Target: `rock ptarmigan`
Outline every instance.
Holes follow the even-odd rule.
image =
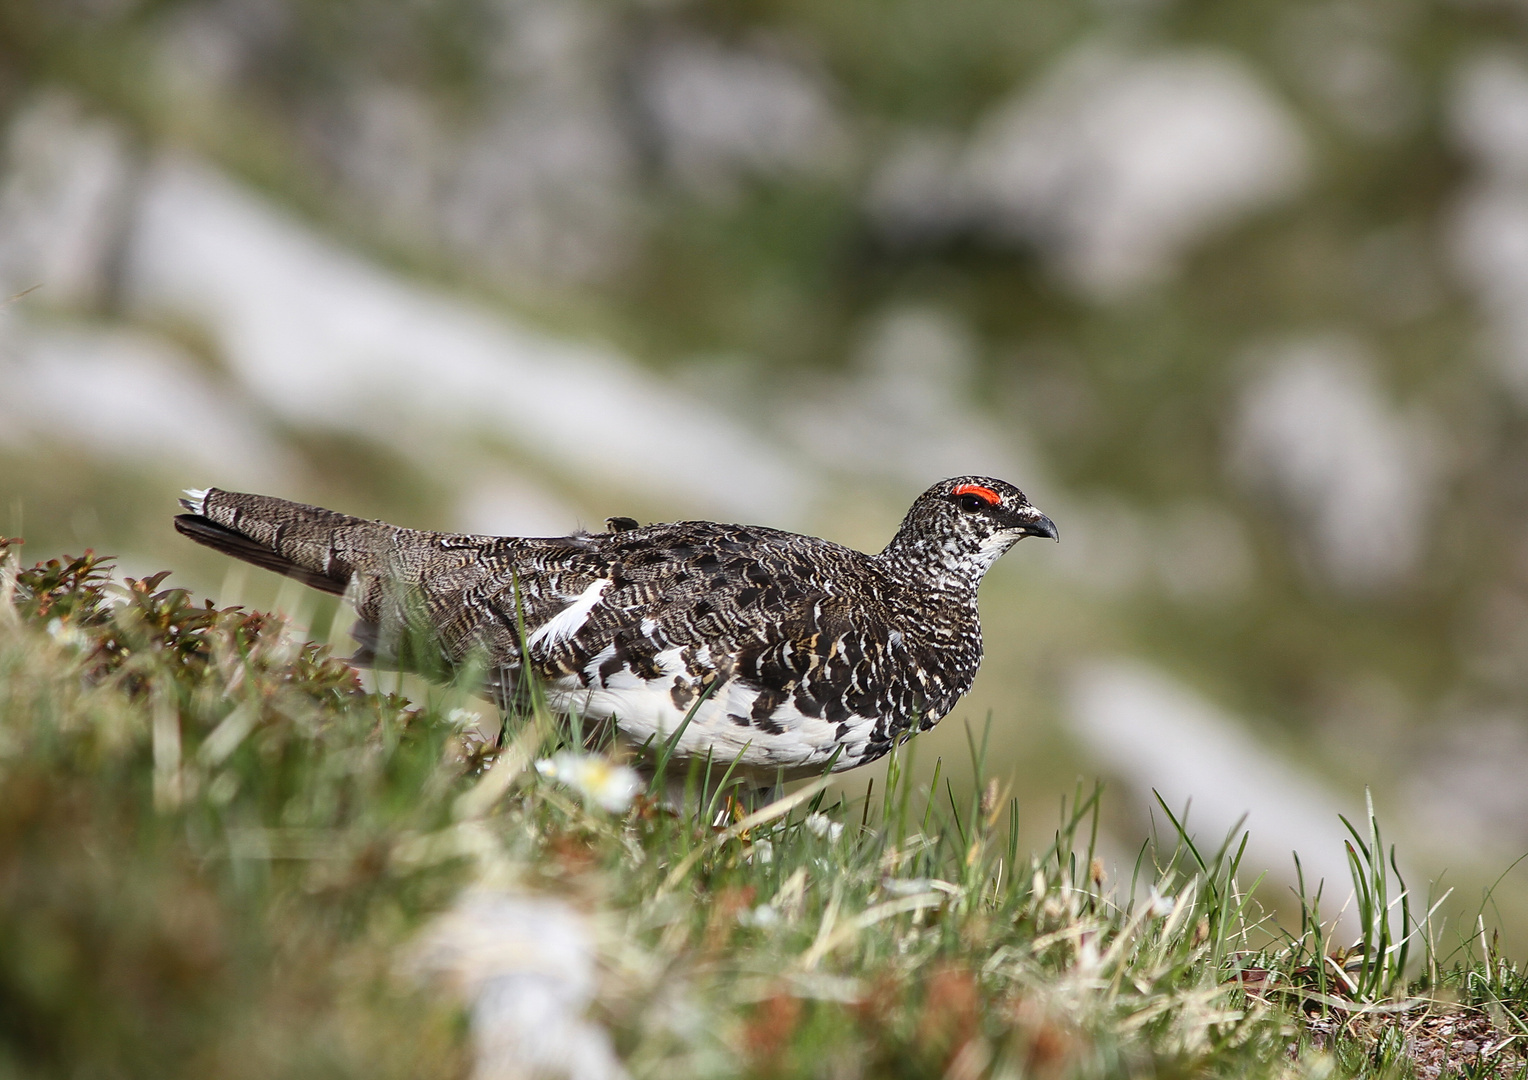
[[[554,538],[501,537],[416,531],[267,496],[212,490],[188,492],[175,527],[195,541],[355,602],[359,663],[396,664],[403,627],[425,634],[430,652],[452,666],[478,656],[487,664],[489,691],[503,702],[532,670],[555,708],[614,723],[622,737],[637,745],[681,733],[672,753],[789,777],[832,767],[839,771],[877,760],[905,735],[933,727],[971,686],[982,656],[977,587],[994,562],[1024,536],[1058,537],[1056,526],[1011,483],[966,475],[936,484],[916,499],[894,538],[878,556],[821,539],[765,527],[690,521],[642,526],[628,518],[610,518],[609,531]]]

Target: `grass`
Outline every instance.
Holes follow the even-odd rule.
[[[461,725],[474,700],[466,683],[434,685],[412,699],[364,690],[348,667],[265,614],[199,604],[161,579],[114,583],[106,562],[87,554],[0,574],[0,1077],[464,1076],[497,1053],[514,1076],[573,1052],[585,1076],[612,1075],[615,1057],[633,1077],[1523,1076],[1528,1030],[1528,974],[1497,953],[1482,921],[1454,953],[1441,957],[1430,904],[1410,896],[1373,816],[1349,828],[1361,943],[1339,948],[1313,894],[1293,932],[1277,928],[1238,878],[1245,834],[1205,850],[1168,806],[1166,836],[1144,846],[1130,881],[1108,881],[1095,854],[1100,790],[1077,789],[1044,851],[1018,850],[1015,803],[983,772],[984,742],[972,738],[973,794],[962,798],[948,780],[915,790],[903,761],[893,761],[885,789],[851,805],[817,781],[751,809],[690,768],[684,811],[664,807],[682,763],[668,759],[641,791],[609,794],[632,776],[601,747],[594,758],[532,693],[494,746]]]

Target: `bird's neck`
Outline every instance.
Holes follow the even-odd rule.
[[[984,575],[1001,553],[962,548],[954,538],[935,538],[912,533],[905,529],[900,531],[876,558],[893,578],[915,588],[939,593],[974,605],[978,587]]]

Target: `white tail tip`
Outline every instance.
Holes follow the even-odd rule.
[[[180,500],[180,504],[187,510],[196,514],[205,514],[205,502],[210,489],[185,489],[183,493],[186,497]]]

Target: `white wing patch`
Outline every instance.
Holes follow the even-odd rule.
[[[576,599],[528,636],[526,643],[527,649],[534,649],[543,644],[550,648],[573,637],[584,624],[604,592],[613,583],[611,578],[602,578],[591,583]]]

